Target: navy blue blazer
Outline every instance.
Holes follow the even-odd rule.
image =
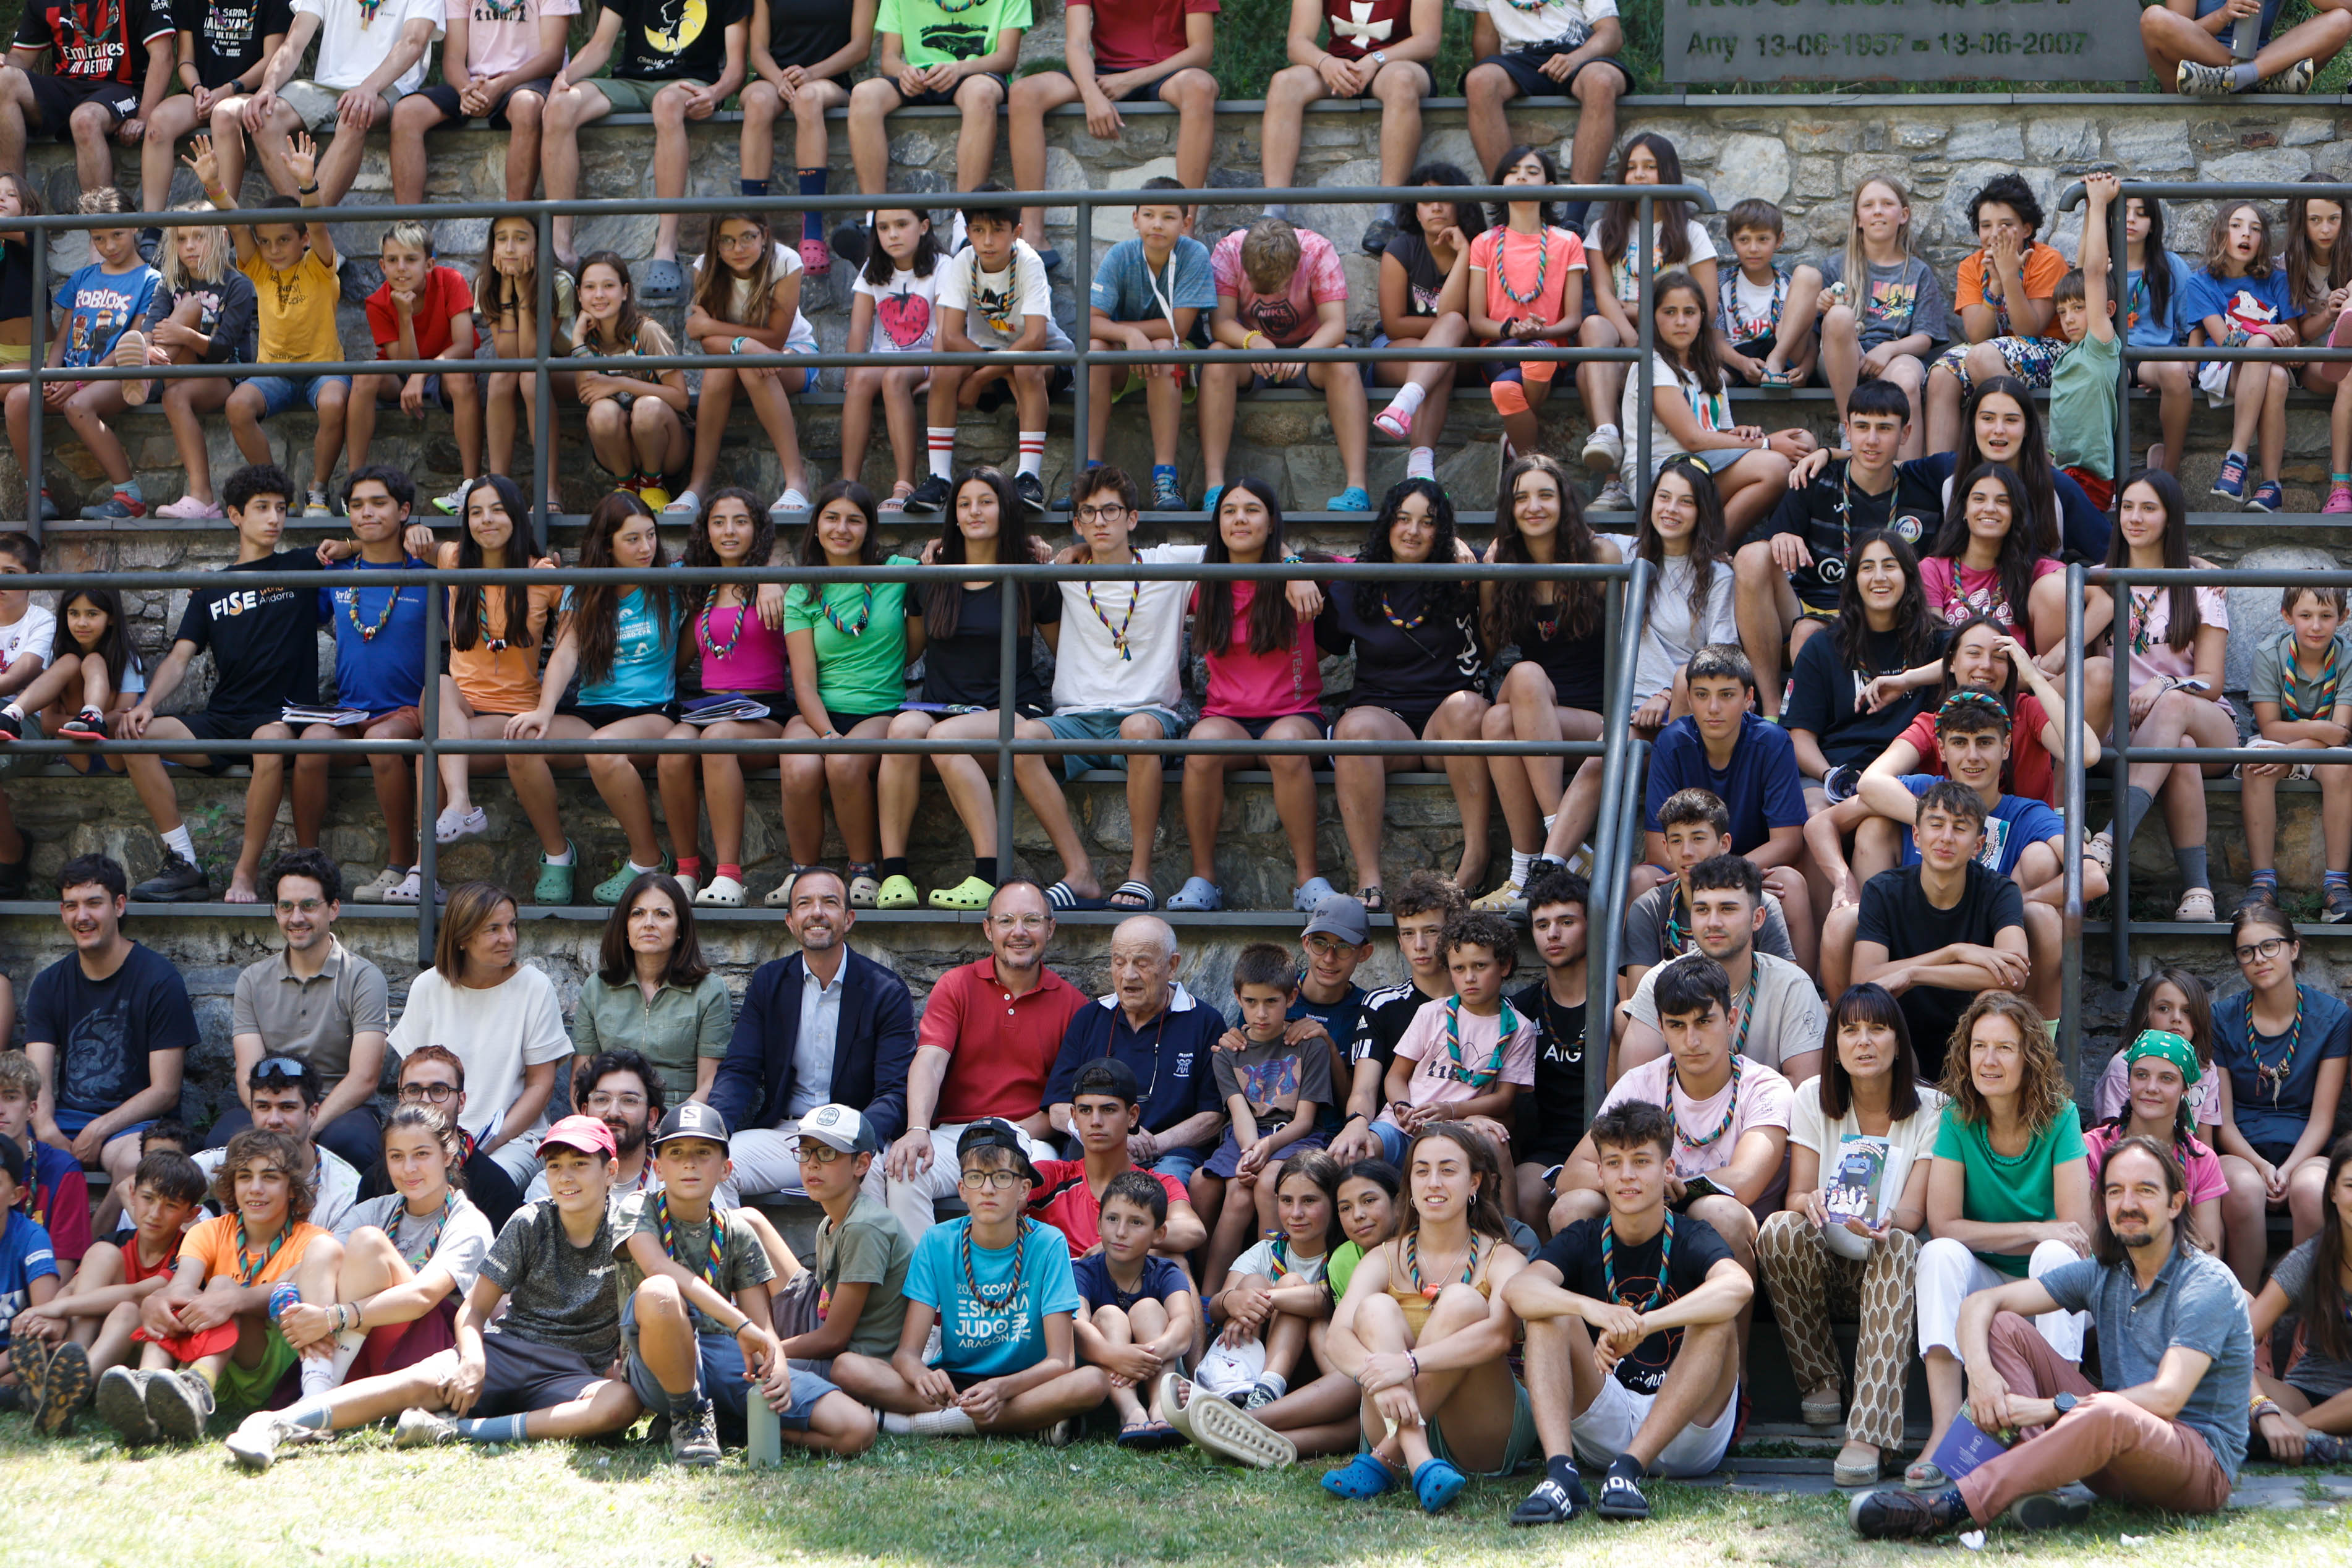
[[[846,954],[830,1092],[831,1100],[861,1110],[886,1147],[904,1130],[908,1073],[917,1045],[911,993],[893,971],[851,950]],[[788,1119],[805,963],[797,953],[762,965],[754,973],[735,1018],[730,1047],[713,1083],[709,1100],[733,1131],[774,1127]]]

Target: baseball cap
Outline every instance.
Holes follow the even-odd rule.
[[[21,1186],[27,1183],[29,1160],[27,1153],[13,1137],[0,1136],[0,1164],[4,1164],[8,1177],[15,1184]]]
[[[1302,933],[1302,938],[1320,934],[1334,934],[1350,945],[1361,946],[1370,940],[1369,920],[1364,904],[1356,897],[1335,893],[1318,901]]]
[[[703,1139],[727,1148],[730,1139],[730,1130],[723,1116],[709,1105],[689,1100],[676,1107],[665,1116],[651,1142],[655,1149],[672,1140],[689,1138]]]
[[[878,1137],[866,1119],[856,1110],[837,1102],[817,1107],[799,1121],[796,1136],[803,1139],[811,1139],[845,1153],[879,1152]]]
[[[1015,1168],[1034,1185],[1042,1179],[1029,1159],[1023,1135],[1009,1122],[1001,1119],[989,1119],[970,1124],[958,1139],[957,1148],[959,1165],[966,1154],[978,1148],[998,1148],[1013,1153]]]
[[[542,1161],[556,1148],[566,1148],[596,1158],[609,1160],[617,1156],[616,1142],[612,1129],[602,1119],[576,1114],[561,1119],[542,1135],[538,1154]]]
[[[1139,1084],[1133,1068],[1124,1062],[1109,1057],[1087,1062],[1076,1075],[1071,1097],[1113,1095],[1127,1104],[1133,1105],[1139,1102]]]

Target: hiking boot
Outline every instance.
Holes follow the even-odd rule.
[[[212,892],[206,875],[201,868],[191,863],[175,850],[167,850],[162,866],[156,875],[134,887],[129,895],[134,902],[188,902],[209,901]]]
[[[2182,95],[2210,99],[2227,97],[2234,90],[2231,84],[2232,68],[2211,66],[2183,60],[2176,72],[2176,89]]]
[[[2258,92],[2299,95],[2308,93],[2312,89],[2315,76],[2315,68],[2312,60],[2305,59],[2295,62],[2284,70],[2257,81],[2254,90]]]
[[[131,1447],[141,1447],[156,1443],[160,1434],[148,1410],[145,1396],[148,1381],[162,1374],[119,1366],[109,1369],[97,1384],[94,1401],[98,1415]]]
[[[2323,892],[2322,917],[2326,923],[2343,923],[2352,920],[2352,887],[2342,883],[2332,883],[2326,886]]]
[[[87,1350],[76,1342],[66,1341],[51,1353],[45,1373],[42,1398],[31,1413],[37,1428],[47,1436],[60,1436],[69,1431],[75,1415],[89,1400],[93,1386]]]
[[[720,1462],[721,1452],[715,1428],[715,1413],[710,1403],[705,1399],[682,1419],[673,1417],[669,1446],[673,1462],[682,1466],[703,1468],[713,1467]]]
[[[180,1443],[194,1443],[202,1439],[206,1423],[215,1411],[213,1387],[194,1373],[184,1369],[152,1373],[144,1390],[146,1411],[161,1438]]]

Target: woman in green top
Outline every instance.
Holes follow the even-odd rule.
[[[787,594],[784,615],[787,651],[798,711],[784,731],[786,740],[882,739],[905,700],[905,666],[923,650],[922,625],[907,621],[905,583],[796,584]],[[876,785],[878,754],[786,753],[782,762],[782,819],[794,870],[765,900],[770,907],[788,907],[794,876],[822,859],[824,796],[830,788],[835,821],[850,855],[848,895],[854,908],[874,908],[878,891],[879,832]],[[837,479],[819,491],[796,560],[802,565],[844,568],[885,564],[872,494],[854,480]],[[891,555],[887,565],[916,565],[914,559]]]
[[[654,870],[633,879],[604,925],[597,971],[583,981],[572,1025],[575,1070],[604,1050],[626,1049],[640,1053],[657,1070],[663,1100],[672,1107],[688,1099],[707,1102],[710,1087],[731,1038],[732,1015],[725,981],[711,972],[700,952],[690,900],[670,875]]]
[[[1965,1386],[1956,1324],[1966,1295],[2091,1257],[2095,1225],[2091,1182],[2079,1118],[2045,1022],[2031,1003],[2007,991],[1979,993],[1953,1030],[1941,1089],[1947,1096],[1926,1192],[1929,1241],[1919,1251],[1916,1296],[1919,1342],[1927,1373],[1933,1426],[1921,1460],[1906,1470],[1906,1487],[1937,1490],[1948,1483],[1928,1459],[1961,1408]],[[2086,1316],[2052,1311],[2035,1322],[2055,1352],[2069,1361],[2081,1360]]]

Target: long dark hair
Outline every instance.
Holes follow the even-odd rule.
[[[916,277],[930,278],[940,255],[932,216],[928,210],[918,207],[877,207],[866,226],[869,253],[860,274],[865,281],[877,288],[888,286],[895,275],[898,264],[880,246],[873,226],[873,217],[878,217],[881,211],[897,210],[909,211],[921,221],[917,245],[908,265]]]
[[[1502,1168],[1496,1148],[1484,1135],[1459,1122],[1433,1122],[1425,1125],[1413,1135],[1402,1163],[1403,1186],[1401,1195],[1402,1212],[1392,1240],[1418,1231],[1421,1220],[1412,1194],[1410,1174],[1413,1153],[1422,1142],[1433,1140],[1451,1141],[1462,1149],[1475,1182],[1474,1194],[1466,1217],[1470,1230],[1501,1239],[1507,1238],[1507,1226],[1497,1197]]]
[[[495,590],[478,585],[457,591],[448,629],[451,648],[469,652],[483,641],[482,626],[488,595],[496,590],[504,597],[503,641],[510,647],[530,648],[533,644],[529,611],[529,588],[518,583]],[[510,521],[510,538],[505,551],[509,568],[522,564],[529,559],[530,515],[519,486],[508,476],[491,475],[472,481],[466,493],[469,502],[476,488],[487,486],[497,496]],[[473,570],[484,567],[484,551],[463,517],[467,508],[461,505],[457,563],[461,569]]]
[[[1703,394],[1723,393],[1728,384],[1728,373],[1717,344],[1715,330],[1706,317],[1706,294],[1691,274],[1678,268],[1657,278],[1652,286],[1652,309],[1654,318],[1672,294],[1687,291],[1699,302],[1702,316],[1700,329],[1687,350],[1677,351],[1665,344],[1662,336],[1657,339],[1657,352],[1691,376]]]
[[[2161,543],[2163,567],[2184,571],[2192,565],[2188,535],[2189,515],[2185,492],[2177,477],[2162,469],[2145,469],[2133,473],[2116,491],[2118,500],[2133,487],[2144,485],[2152,491],[2165,510],[2166,519]],[[2172,584],[2167,591],[2169,602],[2165,644],[2177,652],[2189,647],[2201,626],[2194,584],[2184,582]],[[2130,546],[2120,525],[2112,531],[2106,565],[2121,568],[2129,564]],[[2133,634],[2127,626],[2115,629],[2127,638]]]
[[[616,651],[618,607],[624,595],[609,584],[591,584],[573,590],[572,625],[577,648],[577,670],[581,680],[593,685],[609,676]],[[616,489],[598,503],[588,518],[580,563],[583,568],[614,568],[613,538],[633,519],[656,515],[635,493]],[[675,636],[677,609],[664,551],[656,531],[654,555],[643,581],[630,591],[645,594],[649,610],[667,641]]]
[[[765,329],[772,306],[772,291],[789,274],[778,270],[772,221],[767,213],[746,211],[713,216],[708,227],[704,255],[695,273],[692,302],[716,321]],[[758,232],[757,262],[744,278],[750,284],[746,321],[736,323],[729,313],[738,278],[722,261],[719,236],[724,224],[740,221],[751,224]]]
[[[664,983],[691,992],[710,971],[700,951],[692,904],[680,885],[665,871],[641,872],[631,880],[605,921],[600,945],[598,976],[608,985],[618,987],[630,983],[635,977],[635,959],[628,937],[629,914],[640,896],[647,890],[658,891],[669,900],[677,920],[677,937],[663,975]]]
[[[1581,495],[1556,458],[1533,452],[1517,457],[1503,471],[1495,505],[1493,539],[1488,559],[1496,564],[1527,564],[1532,561],[1516,519],[1516,485],[1527,473],[1539,471],[1551,476],[1559,490],[1560,510],[1554,563],[1580,564],[1591,562],[1596,539],[1583,513]],[[1496,649],[1508,643],[1528,644],[1537,635],[1535,585],[1517,577],[1497,584],[1491,617],[1484,629],[1488,646]],[[1591,581],[1564,581],[1557,584],[1560,635],[1571,640],[1590,637],[1601,629],[1606,612],[1601,584]]]
[[[1905,1015],[1893,994],[1874,982],[1849,986],[1831,1010],[1824,1029],[1819,1101],[1824,1121],[1834,1122],[1845,1116],[1852,1102],[1851,1077],[1838,1058],[1837,1040],[1843,1026],[1849,1023],[1888,1028],[1895,1037],[1897,1047],[1890,1079],[1889,1113],[1894,1121],[1902,1121],[1919,1110],[1917,1062]]]
[[[1503,184],[1503,174],[1525,157],[1532,154],[1540,162],[1545,176],[1545,184],[1561,184],[1557,161],[1549,150],[1522,142],[1507,149],[1489,172],[1489,184]],[[1548,201],[1538,204],[1538,225],[1547,227],[1556,225],[1558,215],[1555,204]],[[1497,203],[1485,226],[1498,227],[1507,226],[1509,202]]]
[[[48,660],[53,663],[61,652],[86,652],[100,658],[106,667],[110,689],[121,694],[125,669],[143,668],[129,638],[120,591],[100,584],[74,590],[60,596]],[[75,600],[85,600],[107,617],[106,626],[93,647],[83,651],[74,643],[67,624],[66,613]]]
[[[1937,692],[1937,705],[1961,689],[1953,673],[1957,655],[1963,637],[1968,632],[1979,626],[1989,628],[1998,637],[2008,635],[1997,617],[1986,612],[1976,612],[1951,626],[1945,643],[1942,680]],[[2017,677],[2014,663],[2004,656],[1994,660],[2000,677],[1993,691],[2013,713]]]
[[[1026,524],[1026,512],[1013,494],[1010,481],[992,465],[977,465],[965,469],[955,478],[949,504],[942,511],[941,530],[933,559],[934,564],[960,564],[967,560],[967,546],[958,518],[957,501],[967,486],[977,483],[990,489],[999,507],[997,554],[1000,563],[1031,562],[1034,541]],[[921,592],[922,613],[927,638],[935,643],[955,637],[965,590],[961,582],[945,581],[927,584]],[[1031,602],[1025,585],[1016,595],[1018,609],[1017,632],[1024,638],[1031,632]],[[998,591],[992,584],[985,592],[993,595]]]
[[[2189,1016],[2189,1037],[2201,1068],[2210,1069],[2214,1030],[2210,993],[2201,980],[2178,966],[2164,966],[2152,971],[2141,983],[2134,997],[2120,1040],[2126,1046],[2151,1026],[2150,1016],[2158,986],[2169,984],[2181,993]]]
[[[1659,200],[1653,206],[1656,231],[1654,260],[1677,268],[1691,259],[1687,228],[1690,215],[1688,203],[1677,200]],[[1659,185],[1676,185],[1684,180],[1679,156],[1672,142],[1656,132],[1642,132],[1629,138],[1620,150],[1612,184],[1625,184],[1624,173],[1633,151],[1646,147],[1657,162]],[[1637,209],[1634,201],[1615,201],[1604,206],[1593,238],[1604,262],[1612,264],[1629,254]]]
[[[2347,1322],[2347,1305],[2340,1277],[2346,1254],[2344,1225],[2333,1197],[2337,1182],[2347,1163],[2352,1163],[2352,1135],[2337,1140],[2330,1149],[2315,1258],[2295,1303],[2311,1352],[2338,1363],[2352,1358],[2352,1322]]]
[[[613,337],[617,349],[623,353],[636,353],[639,330],[646,319],[639,307],[627,261],[613,249],[599,249],[581,258],[578,278],[583,279],[590,266],[604,265],[614,272],[623,290],[623,300],[613,323]],[[590,342],[593,328],[579,334],[583,342]]]
[[[1249,616],[1248,652],[1263,656],[1288,646],[1297,635],[1296,614],[1280,584],[1265,582],[1254,595]],[[1234,642],[1234,584],[1224,580],[1200,584],[1201,649],[1207,654],[1224,654]],[[1282,560],[1286,551],[1283,513],[1274,487],[1265,479],[1247,475],[1226,485],[1218,506],[1239,491],[1255,497],[1267,510],[1270,524],[1260,559],[1269,563]],[[1216,516],[1213,513],[1203,562],[1209,564],[1228,564],[1232,559]]]
[[[1975,417],[1985,398],[1997,394],[2009,396],[2022,412],[2024,429],[2014,461],[2010,465],[2021,478],[2032,505],[2029,516],[2034,526],[2035,554],[2057,556],[2062,538],[2061,518],[2043,423],[2028,384],[2017,378],[2002,374],[1979,381],[1966,405],[1960,444],[1955,455],[1954,475],[1966,474],[1990,459],[1977,448]]]
[[[1455,512],[1446,490],[1431,479],[1409,479],[1391,487],[1358,554],[1359,563],[1393,563],[1392,531],[1406,498],[1419,494],[1426,500],[1433,531],[1428,561],[1433,566],[1454,563],[1457,536]],[[1410,585],[1433,615],[1451,618],[1464,614],[1475,604],[1475,587],[1465,580],[1433,578],[1428,582],[1404,585],[1359,580],[1349,588],[1358,617],[1369,622],[1381,616],[1384,601],[1402,597],[1395,589]]]
[[[1706,607],[1717,571],[1729,569],[1725,520],[1719,491],[1704,462],[1686,454],[1678,454],[1664,462],[1652,484],[1637,525],[1635,554],[1656,568],[1647,584],[1643,607],[1645,617],[1651,613],[1664,579],[1664,542],[1654,525],[1653,514],[1660,489],[1658,482],[1671,472],[1691,487],[1696,516],[1690,538],[1688,558],[1693,568],[1686,595],[1693,635],[1703,638],[1706,629]]]
[[[2034,545],[2034,531],[2027,509],[2030,503],[2023,480],[2016,470],[2004,464],[1984,462],[1967,471],[1955,484],[1941,526],[1928,555],[1951,559],[1957,567],[1967,552],[1971,538],[1967,521],[1968,498],[1979,482],[1990,479],[2003,487],[2012,514],[1999,551],[1995,566],[2012,626],[2021,633],[2029,631],[2028,607],[2035,564],[2041,554]]]
[[[1916,555],[1907,542],[1890,529],[1874,529],[1855,540],[1848,552],[1833,632],[1841,662],[1849,669],[1866,672],[1870,667],[1868,617],[1857,581],[1857,567],[1865,551],[1874,544],[1885,545],[1904,575],[1905,588],[1894,610],[1895,637],[1906,669],[1925,663],[1934,651],[1937,622],[1928,611]]]
[[[2298,308],[2305,309],[2352,280],[2352,237],[2341,228],[2328,258],[2325,277],[2313,279],[2314,259],[2307,233],[2308,206],[2313,196],[2292,197],[2287,204],[2284,258],[2290,296]],[[2352,206],[2347,206],[2338,195],[2315,192],[2316,198],[2336,204],[2347,217],[2352,217]],[[2302,184],[2328,184],[2320,176],[2315,174],[2303,175]]]
[[[1405,184],[1415,186],[1463,187],[1475,183],[1456,163],[1433,159],[1415,166]],[[1481,203],[1454,201],[1454,226],[1465,235],[1465,243],[1487,225]],[[1422,229],[1417,211],[1418,201],[1406,201],[1396,204],[1391,219],[1401,232],[1421,236],[1425,245],[1433,238]]]
[[[1327,1223],[1324,1240],[1324,1253],[1327,1258],[1332,1249],[1346,1240],[1346,1235],[1338,1216],[1337,1195],[1345,1173],[1337,1161],[1326,1152],[1319,1149],[1291,1157],[1283,1163],[1278,1183],[1297,1176],[1310,1180],[1327,1198]]]
[[[772,516],[753,492],[737,486],[716,489],[704,503],[688,533],[681,564],[688,568],[715,568],[723,565],[709,541],[709,521],[719,501],[731,500],[743,503],[754,521],[755,531],[750,551],[743,564],[761,566],[770,560],[775,541]],[[699,595],[699,609],[716,606],[720,584],[708,584],[686,592]],[[755,590],[746,589],[747,602],[755,595]],[[680,643],[690,646],[694,639],[688,636]]]
[[[2165,221],[2162,203],[2154,197],[2134,195],[2126,197],[2127,211],[2129,203],[2137,202],[2148,219],[2149,227],[2144,242],[2142,281],[2146,290],[2150,318],[2159,322],[2168,322],[2172,283],[2170,261],[2166,258]],[[2352,273],[2352,250],[2339,241],[2336,257]],[[2292,269],[2293,242],[2290,238],[2290,266]]]

